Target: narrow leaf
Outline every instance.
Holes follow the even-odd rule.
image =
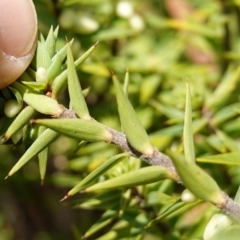
[[[116,211],[109,209],[110,210],[106,210],[106,211],[100,218],[97,222],[93,224],[90,228],[84,235],[85,238],[88,238],[94,234],[110,224],[117,216],[117,211]]]
[[[59,117],[63,111],[63,107],[61,105],[60,106],[56,100],[51,98],[44,95],[38,94],[29,93],[25,93],[23,97],[23,100],[30,106],[37,111],[43,114],[50,115],[57,117]]]
[[[128,96],[128,92],[129,82],[129,74],[128,69],[125,75],[124,84],[123,89],[126,95],[127,96]]]
[[[121,161],[130,154],[126,153],[123,153],[112,157],[106,161],[93,171],[77,185],[67,193],[67,194],[64,198],[64,199],[75,194],[88,186],[101,175],[104,173],[116,164]]]
[[[186,103],[185,108],[184,127],[183,137],[184,145],[184,152],[186,161],[194,163],[195,161],[195,155],[193,137],[192,118],[192,114],[191,97],[189,83],[186,83]]]
[[[121,191],[117,190],[113,190],[111,191],[94,194],[88,193],[81,194],[81,198],[75,201],[74,200],[72,206],[87,209],[95,209],[93,210],[100,209],[105,209],[103,210],[110,209],[115,209],[119,207],[119,200],[121,196]]]
[[[177,201],[171,205],[164,211],[158,216],[156,218],[149,222],[145,228],[147,228],[151,227],[156,224],[161,220],[166,218],[169,219],[173,217],[175,217],[181,214],[183,213],[181,212],[188,212],[186,211],[199,203],[199,202],[192,203],[190,204],[186,204],[186,203],[179,200],[180,201]]]
[[[77,74],[71,49],[69,44],[67,42],[67,57],[68,77],[68,89],[70,97],[71,105],[73,109],[80,118],[87,119],[91,119],[88,109],[82,90]]]
[[[67,54],[67,45],[65,44],[54,56],[52,59],[52,61],[55,61],[55,59],[57,56],[60,57],[61,61],[62,61],[66,58]],[[74,40],[73,38],[72,40],[67,43],[71,46]]]
[[[232,152],[230,153],[221,154],[206,156],[204,156],[197,158],[197,162],[201,162],[217,164],[234,165],[240,165],[240,152]]]
[[[30,121],[35,114],[37,112],[30,106],[28,106],[22,110],[14,120],[7,130],[3,137],[2,141],[6,141],[14,134]]]
[[[150,156],[154,153],[154,149],[150,143],[148,136],[139,119],[135,111],[123,90],[122,87],[117,79],[115,75],[113,75],[113,80],[115,87],[116,91],[116,95],[118,106],[118,110],[121,122],[122,127],[125,133],[130,144],[138,151],[146,155]]]
[[[236,86],[239,81],[240,71],[240,67],[238,67],[235,69],[233,69],[233,66],[230,66],[222,81],[215,90],[209,97],[206,102],[206,108],[209,109],[213,109],[217,107],[223,103],[231,94],[236,88]]]
[[[225,200],[226,197],[221,191],[219,187],[213,178],[204,171],[198,166],[195,163],[187,162],[183,156],[179,154],[171,152],[169,152],[169,154],[173,161],[179,175],[182,181],[187,188],[197,197],[203,200],[212,202],[212,203],[216,205],[221,206],[225,203],[226,199]]]
[[[33,121],[37,124],[43,125],[69,137],[81,140],[89,141],[90,142],[101,141],[110,142],[112,138],[112,134],[101,124],[93,120],[75,119],[40,119]]]
[[[23,100],[22,96],[19,91],[14,88],[10,87],[9,88],[13,93],[21,109],[22,109],[23,105]]]
[[[4,117],[3,115],[0,119],[0,136],[4,135],[5,134],[7,130],[11,125],[14,120],[14,118],[9,118],[4,115]]]
[[[61,58],[58,53],[55,56],[55,57],[52,63],[48,69],[47,71],[48,83],[51,84],[58,75],[61,74],[62,65],[62,61]]]
[[[220,110],[215,113],[211,120],[213,125],[220,125],[221,123],[228,122],[227,120],[228,120],[234,117],[239,115],[239,113],[235,110],[240,109],[240,103],[238,102],[229,105],[228,103],[227,106],[222,107]]]
[[[51,58],[46,48],[44,43],[38,42],[37,48],[36,59],[37,69],[41,67],[47,70],[51,64]]]
[[[216,132],[218,136],[227,148],[229,151],[234,152],[240,152],[240,147],[238,143],[237,143],[235,139],[232,138],[223,132],[219,130],[216,131]]]
[[[53,56],[56,51],[55,46],[56,48],[56,40],[53,30],[53,28],[52,25],[50,29],[44,45],[46,50],[47,50],[48,54],[49,52],[50,57],[54,57]]]
[[[151,167],[147,167],[139,169],[135,171],[129,172],[110,179],[103,182],[98,183],[92,186],[91,186],[85,190],[86,192],[102,190],[107,190],[119,188],[124,188],[138,186],[156,182],[167,179],[175,179],[175,176],[172,175],[172,172],[163,167],[159,166],[149,166]]]
[[[65,70],[55,79],[52,85],[52,94],[53,98],[57,98],[62,91],[66,88],[67,84],[67,74],[68,76],[67,70]],[[78,69],[81,64],[90,56],[96,47],[97,43],[96,43],[78,59],[74,62],[76,69]]]
[[[39,168],[40,174],[40,178],[43,185],[44,178],[45,178],[47,163],[48,155],[48,147],[44,148],[38,155]],[[40,126],[39,129],[39,136],[47,129],[43,126]]]
[[[45,148],[51,143],[59,137],[59,134],[56,132],[50,129],[46,129],[36,140],[27,150],[24,154],[11,170],[8,175],[7,177],[11,176],[30,160],[37,154],[43,150]]]

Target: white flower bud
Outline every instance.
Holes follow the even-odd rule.
[[[5,105],[4,108],[4,114],[9,118],[11,118],[15,116],[19,113],[21,109],[20,106],[16,100],[10,99],[12,100],[8,100]]]
[[[188,189],[186,189],[182,192],[181,199],[182,201],[186,203],[191,203],[196,201],[197,200],[196,196],[191,193]]]

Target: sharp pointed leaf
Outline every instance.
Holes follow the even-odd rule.
[[[212,163],[217,164],[234,165],[240,165],[240,152],[232,152],[230,153],[220,154],[208,156],[204,156],[197,158],[197,161],[200,162]]]
[[[226,199],[226,197],[222,192],[217,184],[213,178],[198,166],[194,163],[188,162],[185,159],[182,155],[176,153],[170,152],[169,154],[173,161],[179,175],[182,181],[187,188],[197,197],[203,200],[212,202],[212,203],[216,205],[221,206],[225,203]]]
[[[59,117],[63,111],[63,107],[61,105],[60,106],[56,100],[51,98],[44,95],[31,93],[25,93],[23,97],[24,102],[25,102],[34,109],[39,112],[43,114],[50,115],[57,117]],[[39,104],[40,103],[42,104]]]
[[[195,155],[193,137],[192,118],[191,96],[190,92],[190,88],[188,83],[186,83],[186,103],[185,108],[184,127],[183,137],[184,145],[184,152],[186,161],[194,163],[195,161]]]
[[[56,50],[55,48],[56,46],[56,40],[53,30],[53,28],[52,25],[50,29],[44,45],[46,50],[47,50],[48,54],[49,52],[50,57],[54,57],[53,56]]]
[[[114,74],[113,79],[114,84],[116,91],[116,96],[118,105],[118,109],[120,117],[122,127],[125,133],[130,144],[138,151],[146,155],[150,156],[154,153],[154,149],[150,143],[148,136],[139,119],[135,111],[123,90],[122,87],[117,79],[115,75]]]
[[[46,70],[48,69],[51,64],[51,58],[48,51],[47,50],[44,43],[38,42],[37,48],[36,59],[37,69],[41,67],[45,69]]]
[[[97,168],[93,171],[77,185],[67,193],[67,196],[71,196],[75,194],[88,186],[101,175],[104,173],[116,164],[121,161],[130,154],[124,153],[122,154],[121,154],[114,156],[103,163]]]
[[[35,123],[45,126],[54,130],[60,133],[75,139],[83,140],[91,142],[100,141],[110,142],[112,138],[112,134],[101,124],[93,120],[75,119],[48,119],[44,120],[38,119],[40,120],[35,120]]]
[[[14,134],[30,121],[35,114],[36,112],[32,107],[28,106],[22,110],[14,120],[7,130],[3,137],[2,141],[6,141],[7,140]]]
[[[209,97],[206,102],[206,108],[209,109],[213,109],[221,105],[230,95],[232,91],[236,89],[236,86],[239,80],[240,72],[240,67],[238,67],[235,69],[233,69],[233,66],[230,66],[223,80],[222,81],[215,90]]]
[[[24,154],[11,170],[8,175],[9,176],[13,175],[16,171],[17,171],[23,166],[37,154],[43,150],[45,148],[51,143],[59,137],[59,134],[56,132],[50,129],[46,129],[36,140],[27,150]]]
[[[90,192],[90,191],[107,190],[118,188],[124,188],[131,187],[148,184],[151,183],[156,182],[167,179],[173,179],[175,178],[170,171],[163,167],[159,166],[149,166],[151,167],[147,167],[139,169],[135,171],[129,172],[110,179],[103,182],[98,183],[86,189],[85,191]]]
[[[48,69],[47,71],[48,83],[51,84],[58,75],[61,74],[62,65],[62,61],[61,58],[58,53],[55,56],[55,57],[52,63]]]
[[[38,155],[39,169],[40,174],[40,178],[42,182],[42,185],[45,177],[47,164],[48,154],[48,147],[47,147],[41,151]],[[39,137],[46,129],[46,128],[42,126],[40,126],[39,129]]]
[[[71,49],[69,44],[67,44],[67,53],[68,81],[68,89],[70,97],[71,105],[71,106],[76,113],[80,118],[87,119],[91,119],[88,109],[82,90],[77,74]]]
[[[125,75],[124,83],[124,87],[123,88],[126,95],[127,96],[128,96],[128,92],[129,82],[129,74],[128,69]]]
[[[66,88],[67,84],[67,70],[65,70],[55,79],[52,85],[52,92],[53,98],[57,98],[62,91]],[[95,44],[78,59],[74,62],[76,69],[78,69],[81,64],[90,56],[96,47],[97,44]]]

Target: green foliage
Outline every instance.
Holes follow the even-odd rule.
[[[218,1],[185,1],[193,6],[185,9],[179,5],[171,5],[172,1],[131,1],[91,0],[87,1],[67,0],[56,1],[55,5],[49,1],[36,1],[35,4],[38,11],[40,34],[35,58],[29,67],[15,83],[1,91],[0,104],[1,108],[0,129],[2,143],[25,147],[26,151],[17,159],[7,161],[7,157],[1,161],[4,174],[13,166],[7,176],[15,175],[8,181],[13,181],[20,175],[26,184],[32,175],[34,180],[38,179],[38,174],[31,174],[30,164],[34,164],[34,156],[38,158],[40,180],[59,188],[68,187],[61,197],[65,196],[66,204],[85,211],[81,218],[69,223],[68,229],[72,229],[71,239],[203,239],[238,239],[240,224],[219,212],[219,208],[236,218],[234,205],[225,206],[226,196],[222,190],[239,202],[239,136],[240,125],[239,120],[239,52],[238,5],[236,1],[220,5]],[[188,201],[182,196],[186,191],[186,186],[198,200]],[[224,222],[217,226],[213,219],[219,214],[224,217]],[[55,233],[49,233],[49,239],[56,239]],[[205,233],[216,229],[214,236]],[[14,100],[14,109],[7,103]],[[65,35],[69,39],[73,37],[74,41],[65,41]],[[173,158],[173,166],[170,159],[159,151]],[[59,24],[59,28],[49,27]],[[115,73],[111,77],[111,68]],[[9,151],[5,156],[12,156]],[[185,16],[181,11],[187,11]],[[153,166],[148,166],[143,160]],[[120,83],[124,78],[124,85]]]

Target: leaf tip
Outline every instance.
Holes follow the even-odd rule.
[[[59,202],[62,202],[70,197],[72,195],[68,195],[68,194],[64,196]]]

